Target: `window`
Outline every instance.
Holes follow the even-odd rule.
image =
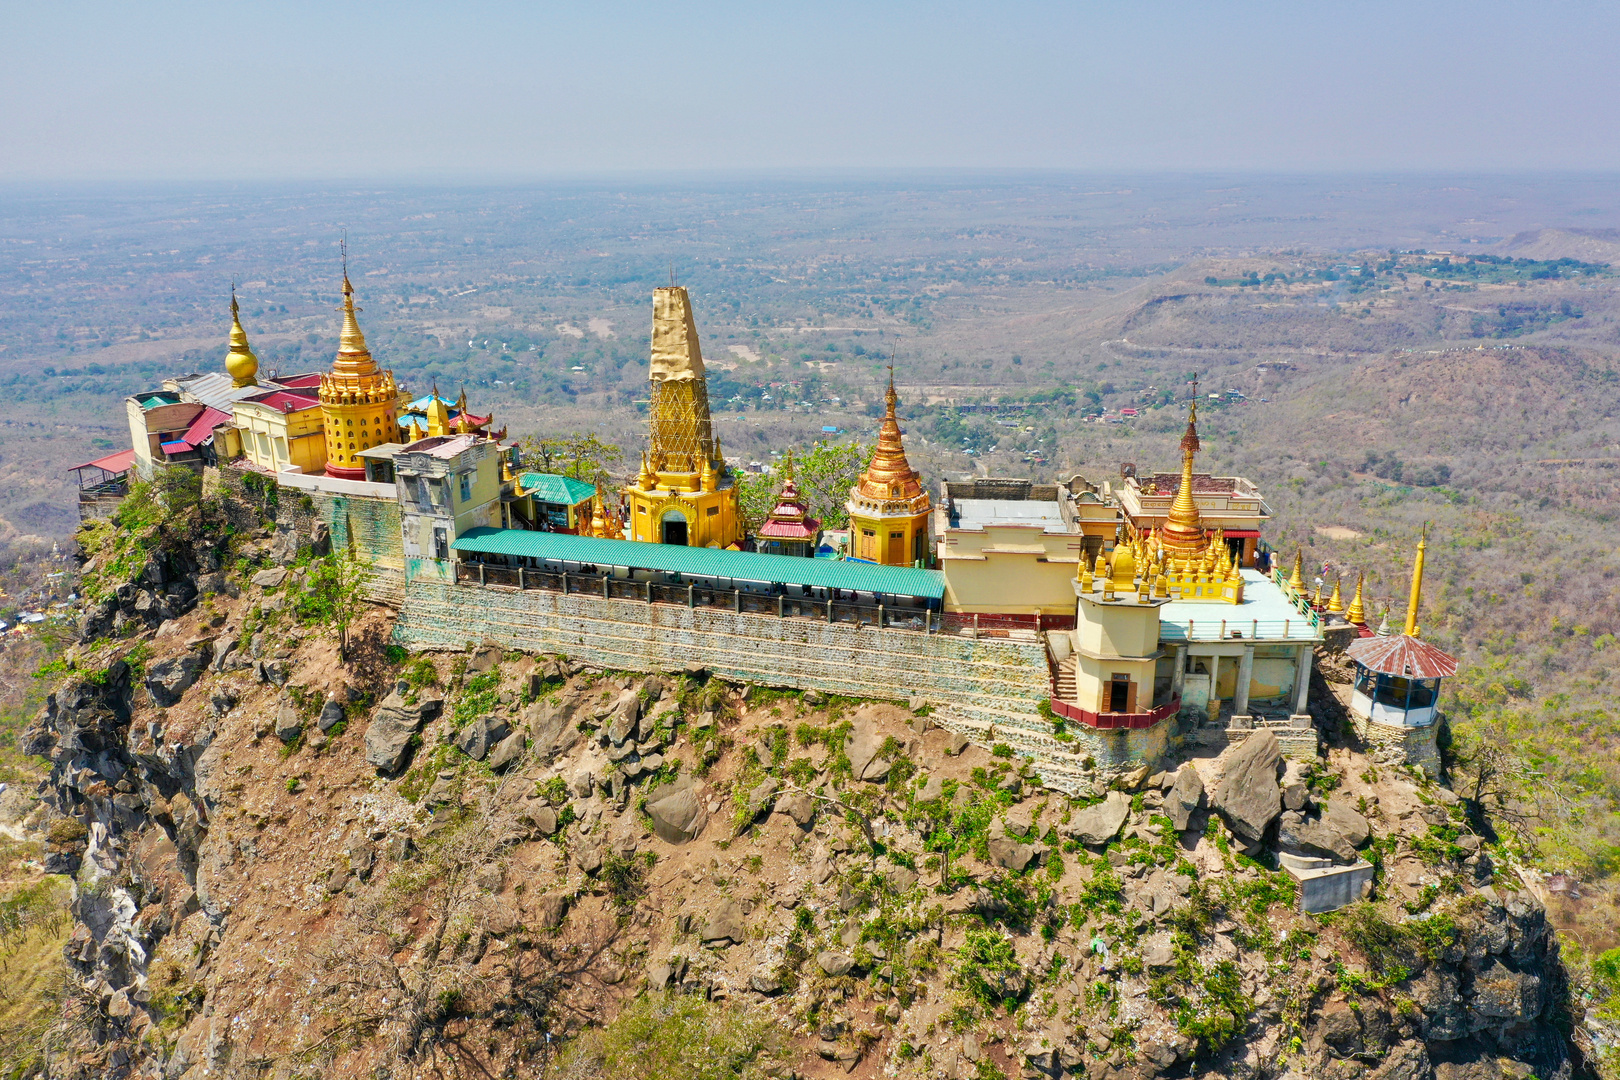
[[[718,507],[711,507],[707,509],[707,516],[716,516],[718,513]]]
[[[903,532],[890,532],[889,537],[892,540],[903,540],[904,536]]]
[[[464,472],[459,475],[459,481],[460,501],[465,502],[470,501],[472,497],[471,482],[471,474]]]
[[[441,560],[447,560],[449,556],[447,533],[445,527],[434,527],[434,538],[435,558]]]

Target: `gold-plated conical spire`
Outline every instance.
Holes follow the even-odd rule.
[[[256,385],[256,375],[258,368],[258,359],[249,346],[248,339],[239,317],[239,307],[233,283],[231,297],[232,327],[229,336],[228,352],[224,364],[227,372],[232,376],[234,386],[241,387]]]
[[[1288,587],[1296,596],[1303,595],[1304,585],[1302,577],[1303,553],[1302,548],[1296,554],[1291,576],[1288,581]]]
[[[886,396],[886,412],[880,427],[879,440],[868,465],[859,478],[856,489],[860,496],[875,500],[889,500],[912,499],[923,493],[920,474],[910,466],[904,451],[902,436],[896,414],[898,400],[891,367]]]
[[[1359,626],[1364,626],[1366,622],[1366,615],[1363,603],[1364,572],[1358,575],[1355,594],[1346,612],[1346,617],[1350,623]]]
[[[334,371],[346,374],[366,375],[375,372],[376,366],[356,318],[357,308],[354,302],[354,290],[345,270],[342,289],[344,297],[343,308],[343,320]]]
[[[1420,539],[1415,556],[1404,633],[1415,638],[1420,635],[1420,627],[1418,621],[1426,547],[1427,522],[1425,522],[1420,533]]]
[[[1341,614],[1344,610],[1341,591],[1342,577],[1336,579],[1333,590],[1326,607],[1326,611],[1331,614]]]
[[[1159,532],[1162,544],[1173,553],[1185,557],[1200,554],[1206,550],[1207,540],[1193,495],[1194,457],[1201,447],[1196,428],[1197,406],[1195,379],[1193,398],[1189,405],[1189,416],[1186,430],[1181,440],[1182,472],[1179,488],[1170,508],[1165,524]]]

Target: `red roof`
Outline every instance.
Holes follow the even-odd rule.
[[[211,438],[216,427],[232,420],[230,415],[210,406],[206,408],[192,423],[180,440],[192,447],[196,447]]]
[[[70,471],[84,468],[95,467],[110,473],[119,473],[127,471],[132,466],[135,455],[134,449],[128,449],[73,467]]]
[[[318,387],[321,379],[321,372],[311,372],[282,378],[278,378],[274,381],[284,388],[293,389],[305,389]]]
[[[809,540],[815,537],[814,520],[810,519],[809,524],[798,521],[767,521],[759,528],[757,535],[764,538],[790,540]]]
[[[277,390],[264,394],[255,396],[245,400],[258,404],[262,404],[285,413],[302,410],[319,406],[319,398],[282,390]]]
[[[1348,655],[1359,664],[1377,673],[1416,678],[1439,678],[1454,675],[1458,666],[1457,661],[1436,647],[1418,638],[1403,634],[1384,637],[1363,638],[1352,643],[1347,650]]]

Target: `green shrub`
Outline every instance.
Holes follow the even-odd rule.
[[[1023,989],[1023,980],[1017,961],[1012,940],[999,930],[987,927],[968,929],[965,944],[956,952],[957,975],[967,993],[990,1008],[1007,1002],[1013,1008]]]
[[[600,1028],[586,1030],[562,1050],[555,1075],[573,1080],[636,1080],[761,1080],[778,1074],[788,1055],[782,1027],[766,1010],[707,1001],[694,995],[652,994],[631,1001],[613,1021]]]

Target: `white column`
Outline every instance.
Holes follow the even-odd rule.
[[[1246,645],[1239,660],[1232,710],[1234,715],[1247,715],[1249,710],[1249,697],[1254,657],[1254,646]]]
[[[1314,657],[1314,649],[1309,644],[1299,646],[1296,661],[1293,712],[1297,715],[1305,714],[1307,710],[1310,675]]]

